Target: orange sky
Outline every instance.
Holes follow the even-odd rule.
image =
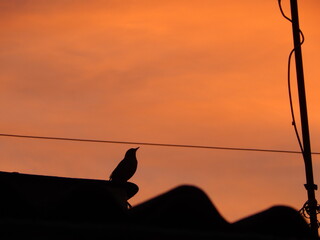
[[[145,1],[79,1],[58,0],[49,2],[40,0],[14,1],[0,1],[0,82],[1,132],[32,135],[181,144],[299,150],[291,124],[286,81],[287,57],[292,47],[291,24],[281,17],[276,1],[231,0],[225,1],[208,0],[186,1],[179,0]],[[227,220],[233,221],[275,204],[286,204],[299,209],[306,199],[303,159],[298,155],[140,146],[138,153],[139,169],[131,181],[139,185],[140,191],[130,203],[136,204],[173,187],[185,183],[199,186],[205,190]],[[71,177],[106,179],[131,145],[98,144],[1,138],[1,155],[0,170]],[[300,25],[306,37],[303,52],[311,136],[313,151],[320,151],[320,116],[318,107],[320,87],[320,70],[318,65],[320,53],[320,5],[318,0],[299,1]],[[319,184],[319,156],[314,156],[315,181]],[[282,0],[285,13],[290,15],[289,0]],[[298,111],[295,91],[295,106]]]

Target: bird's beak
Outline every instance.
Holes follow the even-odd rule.
[[[140,147],[138,147],[134,149],[137,151]]]

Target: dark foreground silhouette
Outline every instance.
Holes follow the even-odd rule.
[[[129,219],[133,222],[138,222],[142,224],[158,226],[164,227],[193,229],[219,232],[255,234],[269,236],[283,237],[303,239],[310,239],[310,231],[309,226],[296,210],[285,206],[276,206],[233,223],[228,223],[220,214],[205,193],[199,188],[192,186],[181,186],[139,205],[129,210]]]
[[[304,219],[293,209],[283,206],[273,207],[234,223],[228,223],[220,214],[205,193],[199,188],[192,186],[180,186],[130,209],[127,208],[127,201],[138,192],[138,187],[134,183],[98,180],[67,178],[26,174],[0,172],[1,197],[0,202],[0,236],[4,239],[122,239],[272,239],[310,239],[309,228]]]

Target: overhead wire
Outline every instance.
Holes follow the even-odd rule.
[[[249,148],[231,147],[211,146],[197,145],[175,144],[162,143],[148,142],[125,141],[106,140],[88,139],[76,138],[58,137],[42,136],[26,135],[10,134],[0,133],[0,137],[4,137],[25,138],[29,139],[48,140],[68,141],[81,142],[101,143],[118,144],[143,145],[151,146],[168,147],[190,148],[205,149],[224,150],[243,151],[262,152],[277,153],[300,154],[300,151],[286,150],[271,149]],[[320,152],[313,152],[312,154],[320,155]]]

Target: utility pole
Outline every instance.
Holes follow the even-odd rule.
[[[303,144],[303,156],[305,164],[306,180],[305,188],[306,188],[308,197],[307,206],[307,212],[310,217],[310,223],[313,236],[316,240],[318,237],[317,205],[317,201],[315,197],[315,192],[317,189],[317,185],[314,184],[312,161],[309,131],[307,109],[306,97],[304,81],[304,77],[303,68],[301,47],[300,30],[299,24],[298,11],[297,0],[290,0],[291,10],[292,26],[294,46],[296,69],[297,82],[299,99],[300,111],[301,124]]]

